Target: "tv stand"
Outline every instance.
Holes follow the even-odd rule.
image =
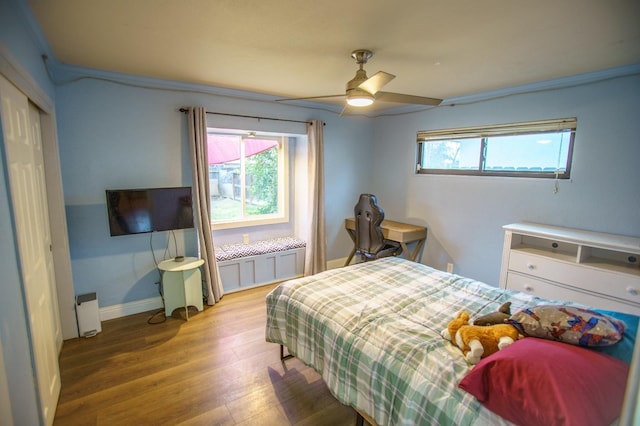
[[[201,275],[199,267],[204,263],[203,259],[192,257],[185,257],[181,262],[174,259],[170,259],[159,263],[158,267],[162,272],[162,282],[166,317],[170,317],[175,309],[181,307],[185,308],[186,321],[189,319],[188,306],[195,306],[199,311],[203,311],[203,300]]]

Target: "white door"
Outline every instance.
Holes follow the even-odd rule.
[[[60,377],[58,359],[57,343],[61,336],[60,322],[53,269],[49,228],[43,155],[39,127],[39,115],[37,109],[29,104],[27,97],[0,75],[0,93],[2,120],[6,157],[22,276],[24,287],[32,353],[43,418],[47,425],[52,425],[60,390]]]
[[[29,137],[34,148],[34,168],[37,172],[38,183],[37,181],[38,192],[40,199],[38,205],[39,212],[41,216],[38,221],[42,226],[41,233],[39,236],[39,240],[42,245],[48,278],[48,284],[46,287],[50,292],[45,299],[51,301],[50,305],[53,330],[54,334],[54,342],[57,355],[61,349],[63,340],[59,306],[56,288],[54,261],[52,250],[52,241],[50,229],[49,214],[45,176],[44,163],[44,158],[42,146],[42,135],[40,123],[40,112],[34,104],[29,103],[29,128],[30,132]]]

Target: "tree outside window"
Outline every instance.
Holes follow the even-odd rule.
[[[238,223],[241,227],[243,222],[259,220],[285,216],[284,190],[285,186],[283,177],[286,140],[285,136],[256,136],[254,132],[243,132],[243,134],[231,134],[209,128],[208,139],[208,148],[212,223]]]

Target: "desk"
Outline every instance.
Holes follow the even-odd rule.
[[[188,320],[188,306],[195,306],[199,311],[203,311],[203,300],[201,274],[199,268],[205,261],[194,257],[185,257],[183,261],[177,262],[173,259],[165,260],[158,265],[158,268],[163,271],[162,280],[165,308],[165,317],[171,316],[174,310],[179,307],[185,307],[186,320]]]
[[[410,260],[415,261],[417,256],[424,245],[428,231],[425,227],[388,220],[384,220],[381,225],[384,238],[393,241],[399,242],[406,256]],[[345,221],[345,227],[350,237],[354,243],[354,247],[351,252],[344,266],[349,264],[356,252],[355,241],[355,218],[347,218]],[[412,253],[408,250],[407,243],[418,242]]]

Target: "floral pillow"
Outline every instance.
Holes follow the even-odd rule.
[[[622,360],[628,364],[631,364],[640,318],[635,315],[625,313],[595,309],[596,311],[623,321],[625,323],[626,327],[621,341],[614,345],[606,346],[590,347],[589,349],[610,355]]]
[[[541,305],[524,309],[510,317],[509,322],[515,326],[522,335],[559,341],[580,346],[606,346],[615,344],[621,339],[626,327],[624,322],[609,315],[591,310],[565,305]]]

